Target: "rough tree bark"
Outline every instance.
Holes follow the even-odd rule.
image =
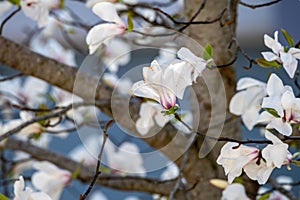
[[[238,0],[207,0],[204,8],[194,21],[204,21],[214,19],[226,8],[226,12],[222,20],[223,26],[217,23],[206,25],[200,25],[190,26],[188,30],[188,35],[197,41],[203,46],[207,43],[211,44],[214,53],[213,58],[216,65],[222,65],[231,62],[235,56],[234,46],[229,53],[228,49],[229,45],[232,41],[232,37],[235,37],[235,33],[237,18],[237,12]],[[219,70],[223,80],[219,79],[216,73],[210,73],[205,75],[205,81],[199,80],[197,84],[192,86],[197,95],[201,116],[198,131],[205,132],[212,115],[222,115],[223,110],[222,105],[222,101],[227,100],[227,106],[233,94],[236,86],[235,73],[233,67],[228,67]],[[220,191],[209,184],[211,178],[224,177],[224,173],[222,167],[216,165],[216,159],[219,154],[222,143],[218,143],[209,154],[203,159],[199,159],[197,154],[204,140],[198,139],[198,145],[191,152],[184,173],[187,178],[188,182],[192,183],[200,176],[199,182],[195,188],[189,192],[192,199],[220,199]],[[227,112],[226,122],[223,127],[222,134],[231,137],[236,138],[240,137],[239,121]],[[204,0],[185,0],[185,14],[187,19],[190,19]],[[223,81],[226,91],[225,95],[222,90],[214,89],[214,99],[212,99],[208,91],[207,86],[216,85],[218,81]],[[257,184],[248,180],[246,182],[251,185],[250,194],[257,190]],[[212,106],[214,106],[214,111],[212,112]]]

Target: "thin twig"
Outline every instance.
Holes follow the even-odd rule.
[[[187,128],[192,132],[190,133],[196,133],[198,137],[199,136],[202,137],[207,137],[207,138],[219,141],[226,142],[234,142],[239,144],[273,144],[272,141],[268,140],[240,140],[232,138],[226,137],[221,137],[217,138],[207,135],[204,134],[194,130],[179,117],[177,113],[175,113],[175,118],[179,121]],[[283,138],[279,138],[280,140],[284,142],[284,141],[293,140],[300,140],[300,136],[284,136]],[[177,118],[176,116],[177,114]]]
[[[80,200],[85,200],[93,188],[95,184],[97,179],[101,173],[100,167],[101,163],[102,156],[104,151],[104,147],[108,137],[107,132],[107,131],[110,126],[114,121],[115,120],[111,120],[106,123],[106,124],[103,131],[103,140],[100,152],[98,156],[97,164],[95,173],[93,179],[90,184],[88,188],[84,194],[80,194]]]
[[[19,73],[17,73],[13,75],[8,76],[1,79],[0,78],[0,82],[8,81],[9,80],[13,79],[17,77],[19,77],[23,75],[20,71]]]
[[[21,10],[21,9],[20,5],[18,8],[5,18],[1,24],[0,29],[0,35],[2,35],[3,30],[4,26],[8,21],[10,19],[17,13]]]
[[[71,104],[60,110],[52,113],[41,115],[23,123],[16,127],[4,133],[0,136],[0,141],[4,140],[5,138],[9,137],[18,132],[24,128],[32,124],[40,121],[45,120],[56,117],[61,117],[68,111],[74,108],[80,107],[82,106],[95,105],[95,102],[81,102],[77,103]]]
[[[240,1],[239,3],[244,6],[249,8],[254,9],[263,7],[270,6],[279,2],[283,0],[275,0],[270,2],[259,4],[254,5],[250,4]]]

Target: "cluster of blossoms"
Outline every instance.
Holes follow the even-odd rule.
[[[183,47],[176,53],[179,59],[175,59],[169,62],[161,65],[155,60],[152,62],[150,67],[143,67],[143,78],[144,80],[134,83],[132,87],[132,93],[136,96],[142,97],[156,101],[158,104],[151,102],[146,102],[141,105],[140,114],[140,118],[137,120],[136,127],[140,134],[147,134],[150,129],[154,124],[154,120],[159,126],[163,127],[166,123],[172,119],[168,114],[173,114],[178,109],[177,98],[182,99],[184,95],[185,89],[193,83],[206,67],[207,63],[204,59],[195,55],[187,48]],[[191,116],[188,113],[187,116]]]
[[[24,180],[22,176],[19,177],[19,180],[15,182],[14,187],[14,192],[15,196],[14,200],[31,200],[29,199],[36,200],[59,200],[63,189],[67,185],[68,185],[71,180],[71,173],[68,171],[60,169],[51,163],[45,161],[41,162],[34,162],[33,167],[37,170],[32,176],[32,185],[41,192],[34,192],[31,188],[27,187],[25,189],[25,184]]]
[[[288,144],[284,143],[273,134],[268,131],[265,132],[265,137],[273,143],[268,145],[264,149],[260,150],[259,148],[242,145],[237,144],[239,143],[228,142],[222,147],[220,155],[217,160],[217,163],[223,166],[226,175],[228,175],[228,182],[232,183],[235,177],[239,177],[242,173],[243,170],[252,180],[257,180],[259,184],[264,184],[266,183],[274,168],[279,168],[283,165],[290,164],[292,156],[288,149]]]
[[[231,142],[225,143],[217,160],[218,164],[222,165],[228,178],[228,182],[232,183],[236,177],[238,177],[244,172],[251,180],[257,180],[259,184],[265,184],[269,178],[274,168],[280,168],[284,165],[289,165],[292,161],[292,154],[288,151],[289,146],[281,141],[280,136],[279,138],[268,130],[272,130],[280,135],[287,136],[292,135],[293,129],[292,124],[300,124],[300,98],[296,97],[291,86],[284,85],[282,80],[276,74],[272,73],[266,83],[247,77],[240,79],[237,84],[237,88],[238,92],[232,97],[229,108],[231,113],[241,116],[242,121],[248,130],[252,130],[256,124],[261,124],[266,125],[265,137],[272,142],[262,149],[255,147]],[[282,46],[278,41],[278,32],[276,31],[274,35],[274,39],[265,34],[264,40],[267,47],[271,48],[273,52],[263,52],[262,54],[267,65],[282,65],[287,72],[290,78],[294,77],[297,67],[299,57],[300,49],[293,46],[292,38],[283,30],[283,34],[289,42],[290,48]],[[241,187],[239,186],[231,186],[234,187]]]

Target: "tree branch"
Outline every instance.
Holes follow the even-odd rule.
[[[96,183],[104,186],[109,187],[116,189],[128,191],[139,191],[158,194],[167,195],[169,194],[174,186],[174,180],[166,181],[162,181],[154,179],[135,176],[125,176],[103,175],[97,179]],[[6,143],[5,146],[6,149],[19,150],[29,154],[36,160],[42,160],[51,162],[59,167],[67,170],[73,173],[81,164],[71,159],[59,154],[36,146],[31,144],[31,143],[9,138]],[[94,175],[94,171],[93,167],[82,166],[78,175],[77,179],[84,183],[88,183],[92,180]]]

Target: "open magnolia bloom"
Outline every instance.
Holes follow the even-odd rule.
[[[21,176],[20,175],[18,182],[17,180],[14,184],[14,196],[15,194],[14,200],[52,200],[46,193],[42,192],[34,192],[31,188],[27,187],[25,187],[25,182],[23,177]]]
[[[181,70],[186,66],[186,62],[179,62],[174,64],[170,64],[169,66],[162,67],[158,64],[156,60],[154,60],[149,67],[143,67],[143,75],[144,81],[139,81],[133,84],[132,89],[132,93],[137,96],[151,99],[161,104],[164,109],[168,110],[175,106],[177,97],[182,99],[184,94],[185,89],[190,83],[184,78],[189,75],[189,72]],[[185,73],[178,73],[183,72]]]
[[[126,27],[126,26],[122,19],[118,16],[116,8],[114,4],[106,2],[100,2],[102,3],[97,3],[92,9],[93,12],[97,15],[103,20],[107,22],[108,23],[104,23],[94,26],[88,33],[86,39],[86,41],[89,47],[89,53],[92,54],[100,47],[102,43],[106,43],[107,44],[109,40],[110,39],[118,35],[125,33]]]
[[[252,162],[253,162],[254,164],[259,156],[259,149],[255,147],[249,147],[244,145],[240,145],[240,147],[238,143],[231,142],[227,142],[222,148],[219,156],[217,160],[218,164],[223,166],[226,175],[228,175],[228,183],[232,183],[235,177],[239,177],[242,173],[242,169],[248,164]]]
[[[257,180],[259,184],[265,184],[270,176],[272,172],[275,167],[279,168],[283,165],[290,163],[291,158],[291,154],[288,150],[288,145],[284,143],[274,135],[266,130],[265,136],[273,143],[268,145],[262,150],[260,156],[259,150],[255,147],[250,147],[243,145],[239,145],[238,143],[228,142],[222,147],[221,152],[217,160],[217,163],[223,166],[226,175],[228,175],[228,182],[231,184],[235,177],[240,176],[243,169],[249,178],[253,180]]]
[[[257,122],[257,120],[259,116],[259,112],[261,109],[261,104],[263,99],[266,95],[266,84],[262,82],[249,77],[245,77],[240,79],[237,84],[237,89],[239,92],[235,94],[232,98],[230,102],[229,108],[230,112],[236,115],[240,115],[242,118],[242,120],[246,127],[250,130],[252,130],[254,126]]]
[[[39,170],[33,174],[32,177],[32,183],[35,187],[41,191],[46,193],[54,200],[59,200],[63,189],[71,180],[71,174],[69,171],[58,168],[58,167],[51,163],[46,161],[41,161],[43,162],[37,162],[33,164],[34,169]]]
[[[224,191],[223,189],[221,200],[251,200],[249,199],[251,198],[247,197],[245,189],[243,185],[238,183],[235,183],[228,185]]]
[[[288,136],[292,134],[292,128],[291,123],[300,123],[300,99],[295,97],[292,88],[287,86],[283,86],[282,81],[274,74],[272,74],[269,80],[267,85],[267,89],[268,97],[264,97],[262,104],[262,108],[266,109],[266,111],[262,112],[259,117],[257,122],[263,123],[267,123],[266,129],[274,128],[280,133],[284,135]]]
[[[274,168],[281,168],[282,165],[289,164],[291,160],[292,155],[291,154],[288,150],[288,144],[283,143],[283,142],[274,135],[268,131],[265,132],[265,137],[271,141],[272,141],[272,144],[267,145],[262,151],[262,158],[264,158],[259,160],[256,162],[252,162],[245,166],[244,170],[248,177],[253,180],[257,180],[259,184],[265,184],[269,178]]]
[[[60,4],[60,1],[58,0],[21,0],[20,3],[22,9],[25,15],[33,20],[38,22],[39,29],[40,28],[46,26],[48,22],[49,14],[49,10],[52,8],[58,8]]]
[[[274,34],[274,39],[269,36],[266,33],[264,36],[264,42],[267,47],[271,48],[273,52],[262,52],[262,54],[265,60],[270,61],[276,61],[282,64],[284,68],[288,74],[290,78],[293,78],[295,74],[297,67],[298,63],[297,59],[300,59],[300,49],[292,47],[286,52],[285,51],[283,46],[278,41],[278,32],[277,30]]]

